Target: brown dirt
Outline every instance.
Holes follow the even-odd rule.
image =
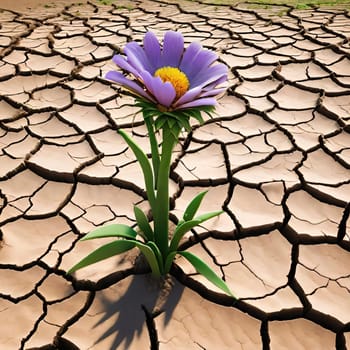
[[[218,349],[223,350],[341,350],[350,349],[350,135],[350,48],[349,44],[350,18],[347,12],[339,9],[289,10],[282,6],[253,9],[243,4],[235,7],[205,5],[197,2],[159,1],[118,1],[118,6],[89,4],[62,6],[71,2],[9,1],[0,0],[1,6],[18,12],[0,10],[0,350],[52,349],[135,350],[143,349],[178,350]],[[225,209],[223,214],[184,237],[183,247],[198,255],[222,276],[240,300],[236,303],[201,277],[181,258],[177,259],[169,278],[163,283],[152,279],[144,262],[134,250],[77,272],[72,277],[65,273],[74,263],[103,243],[95,240],[79,242],[79,237],[100,225],[115,222],[134,225],[134,203],[148,210],[140,167],[116,130],[123,127],[146,152],[150,151],[146,128],[132,98],[120,93],[116,85],[104,79],[105,73],[115,68],[111,59],[115,51],[131,40],[140,40],[149,28],[162,37],[165,30],[174,29],[183,32],[187,43],[197,40],[217,54],[230,68],[229,89],[219,101],[216,119],[201,126],[194,124],[192,134],[185,134],[174,155],[171,179],[172,217],[180,218],[189,200],[202,190],[209,189],[201,212]]]
[[[10,10],[17,11],[25,13],[29,10],[34,9],[40,7],[53,7],[64,6],[69,5],[75,3],[85,3],[88,1],[86,0],[54,0],[56,1],[48,0],[19,0],[15,1],[11,0],[1,0],[0,3],[0,8]]]

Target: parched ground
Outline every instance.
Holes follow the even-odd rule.
[[[294,10],[284,6],[263,7],[244,4],[234,7],[202,4],[198,2],[146,1],[117,1],[117,5],[87,4],[63,6],[59,3],[14,12],[3,9],[0,17],[0,350],[33,349],[58,349],[105,350],[109,349],[268,350],[313,350],[350,349],[350,53],[350,15],[345,9]],[[194,125],[190,135],[184,134],[174,156],[171,176],[172,220],[179,218],[190,198],[200,191],[209,189],[202,211],[224,209],[224,214],[192,232],[182,246],[199,255],[223,277],[240,300],[236,303],[215,289],[179,258],[172,270],[172,276],[162,283],[153,280],[134,251],[79,271],[73,276],[66,275],[66,270],[93,249],[101,245],[101,241],[77,242],[81,236],[99,225],[114,222],[135,224],[132,209],[135,202],[148,209],[139,166],[116,130],[123,127],[149,152],[145,128],[131,98],[121,93],[119,87],[102,78],[106,72],[114,68],[110,57],[130,40],[140,40],[148,29],[160,36],[169,29],[182,31],[188,43],[197,40],[217,53],[231,69],[228,92],[221,98],[216,118],[202,126]]]

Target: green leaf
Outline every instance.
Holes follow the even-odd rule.
[[[154,242],[149,242],[145,244],[141,242],[135,240],[135,244],[140,250],[144,255],[152,271],[153,275],[157,277],[161,276],[161,266],[159,266],[158,257],[157,259],[156,253],[149,244]]]
[[[170,117],[167,121],[168,121],[168,124],[169,128],[175,127],[174,126],[176,122],[177,122],[175,118]]]
[[[194,197],[187,207],[185,211],[183,216],[183,220],[186,221],[192,220],[198,209],[204,197],[208,191],[203,191]]]
[[[162,275],[164,275],[164,264],[162,255],[160,250],[158,246],[152,241],[150,241],[146,243],[153,251],[157,259],[159,270]]]
[[[167,256],[165,263],[164,269],[164,273],[167,274],[170,270],[172,263],[177,253],[177,251],[172,251],[174,252],[170,252]]]
[[[172,151],[175,145],[178,141],[178,137],[173,134],[174,129],[169,129],[166,124],[163,129],[163,137],[161,157],[158,176],[157,190],[156,205],[153,212],[154,224],[154,233],[155,241],[161,252],[163,257],[165,258],[168,252],[169,238],[168,239],[169,221],[169,177],[172,154]]]
[[[147,195],[148,195],[148,199],[152,209],[154,208],[155,200],[154,186],[152,169],[149,161],[146,155],[141,149],[123,130],[118,130],[119,134],[122,136],[134,153],[141,167],[143,172],[146,189]]]
[[[185,258],[193,265],[197,272],[204,276],[205,278],[227,294],[235,298],[236,299],[225,282],[204,262],[199,258],[195,255],[189,252],[185,251],[178,251],[178,254],[182,255]]]
[[[156,130],[160,130],[164,125],[167,121],[167,118],[163,116],[163,117],[161,116],[157,118],[155,122],[155,128]]]
[[[188,118],[192,117],[199,121],[200,124],[203,124],[204,123],[204,119],[202,118],[200,110],[192,109],[185,113],[188,115]]]
[[[185,116],[184,116],[179,123],[187,132],[190,132],[191,130],[191,126],[189,122],[189,118]]]
[[[109,225],[100,227],[92,231],[87,234],[82,238],[81,237],[81,241],[100,238],[115,237],[121,237],[125,238],[134,239],[136,238],[137,233],[135,230],[128,226],[124,224],[111,224]]]
[[[224,211],[214,211],[216,212],[212,212],[201,215],[197,217],[192,220],[183,222],[180,222],[176,228],[173,235],[170,246],[169,251],[176,251],[178,247],[180,241],[184,234],[189,231],[196,226],[216,216],[220,215]]]
[[[78,270],[87,266],[98,262],[127,251],[135,247],[136,241],[128,240],[120,239],[122,240],[117,240],[106,244],[100,247],[88,255],[70,269],[69,269],[67,273],[70,274]]]
[[[193,117],[198,120],[200,124],[204,124],[204,120],[202,116],[200,111],[194,111]]]
[[[158,175],[160,160],[160,156],[158,147],[158,143],[156,137],[154,127],[154,123],[153,116],[148,117],[150,118],[145,119],[145,123],[148,131],[148,136],[151,148],[151,153],[153,170],[155,190],[156,190],[156,185],[158,182]]]
[[[134,206],[134,213],[138,226],[140,229],[144,234],[147,241],[153,241],[154,239],[154,234],[152,229],[150,225],[146,216],[143,211],[136,206]]]
[[[175,130],[174,134],[176,137],[182,128],[189,132],[191,128],[189,121],[190,116],[186,115],[187,114],[182,111],[175,111],[171,112],[163,112],[165,113],[163,114],[168,116],[168,125],[171,131],[175,128],[175,122],[177,125],[178,130]]]

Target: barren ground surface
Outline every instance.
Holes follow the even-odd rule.
[[[118,2],[118,6],[95,4],[35,6],[30,2],[1,1],[1,7],[18,11],[2,10],[0,15],[0,349],[58,349],[105,350],[110,349],[269,350],[350,349],[350,136],[350,18],[347,10],[333,8],[318,10],[294,10],[279,5],[268,9],[243,5],[235,7],[207,5],[196,2],[148,1]],[[66,275],[66,270],[93,249],[101,245],[101,241],[77,242],[81,236],[99,225],[114,222],[134,224],[133,203],[148,208],[139,166],[116,130],[123,127],[149,152],[146,130],[131,98],[119,93],[120,89],[103,78],[107,71],[113,69],[112,54],[131,40],[140,40],[148,29],[160,36],[169,29],[182,31],[188,43],[198,39],[204,46],[217,51],[221,60],[231,67],[228,91],[220,100],[217,116],[202,126],[194,125],[192,133],[183,136],[174,156],[171,176],[172,220],[176,223],[190,198],[200,191],[210,189],[202,211],[224,209],[224,214],[192,232],[182,246],[199,255],[223,277],[240,300],[236,303],[215,289],[179,258],[170,277],[162,283],[152,280],[134,251],[79,271],[73,276]]]

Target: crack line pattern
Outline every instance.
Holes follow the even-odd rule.
[[[350,136],[350,18],[348,10],[335,7],[297,10],[285,5],[272,5],[267,8],[258,4],[216,5],[193,1],[157,0],[120,1],[114,4],[88,3],[39,7],[29,14],[0,10],[0,299],[0,346],[2,350],[31,349],[147,349],[272,349],[350,349]],[[131,97],[121,93],[119,87],[104,79],[104,73],[115,68],[110,58],[131,40],[141,41],[146,31],[151,30],[161,37],[165,30],[181,30],[187,42],[200,41],[203,46],[215,51],[230,68],[228,91],[220,100],[215,118],[183,135],[174,155],[171,173],[171,221],[176,224],[190,198],[204,189],[209,189],[203,210],[212,211],[221,206],[224,212],[220,217],[193,230],[181,244],[213,266],[240,299],[236,304],[208,283],[179,257],[172,269],[170,277],[163,281],[152,281],[142,258],[132,251],[68,276],[65,271],[101,243],[77,241],[86,233],[98,226],[114,222],[135,225],[132,209],[135,203],[147,211],[148,207],[140,169],[133,155],[116,131],[124,127],[148,153],[147,131]]]

